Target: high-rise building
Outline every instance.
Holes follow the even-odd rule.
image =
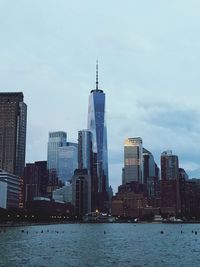
[[[178,156],[172,154],[172,151],[164,151],[161,155],[161,200],[162,212],[165,213],[175,213],[173,214],[179,213],[181,208],[180,199],[180,193],[179,172],[179,165]]]
[[[0,168],[10,173],[14,174],[18,176],[22,176],[25,163],[26,134],[27,109],[26,105],[23,101],[23,92],[15,92],[17,93],[11,92],[13,93],[0,93]]]
[[[56,184],[58,176],[59,168],[59,148],[67,145],[67,135],[65,132],[61,131],[56,131],[58,132],[50,132],[49,135],[48,147],[47,158],[47,166],[49,173],[49,178],[50,182],[52,185]]]
[[[28,163],[24,169],[24,194],[25,196],[24,203],[32,201],[35,197],[44,197],[46,196],[48,181],[47,162],[48,161],[38,161],[34,163]]]
[[[124,161],[123,180],[123,184],[129,183],[134,181],[140,183],[138,184],[143,184],[143,165],[142,154],[143,150],[142,145],[142,140],[139,136],[135,138],[128,138],[125,140],[124,147]]]
[[[63,146],[58,148],[58,178],[64,183],[68,182],[71,180],[75,170],[78,166],[78,159],[77,161],[78,155],[77,156],[78,151],[77,144],[72,143],[68,143],[71,145]]]
[[[160,198],[160,193],[159,174],[159,169],[157,165],[151,152],[144,148],[143,149],[143,180],[145,185],[146,185],[148,196],[149,205],[152,206],[156,206],[158,201]]]
[[[89,174],[87,169],[76,169],[72,178],[72,202],[75,208],[75,213],[78,215],[84,215],[87,213],[91,212],[91,179],[90,174]]]
[[[87,169],[89,173],[91,173],[92,161],[92,135],[90,131],[86,130],[82,130],[78,132],[78,168],[81,169]]]
[[[179,167],[178,156],[174,155],[173,155],[171,150],[167,151],[164,151],[161,155],[161,179],[164,180],[177,180],[179,176]]]
[[[108,198],[109,181],[108,180],[108,166],[107,143],[107,132],[105,116],[105,93],[99,89],[98,82],[98,63],[96,66],[96,89],[91,91],[89,98],[88,119],[88,129],[92,135],[92,146],[93,156],[92,171],[91,175],[92,179],[91,184],[92,182],[92,210],[97,210],[95,209],[104,210],[104,203]]]

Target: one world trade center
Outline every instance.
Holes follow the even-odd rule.
[[[96,89],[92,90],[89,97],[88,120],[88,129],[92,134],[92,157],[91,180],[91,185],[92,209],[93,211],[97,210],[104,211],[106,210],[105,203],[108,199],[108,189],[109,185],[108,178],[108,165],[107,142],[107,133],[105,115],[105,93],[99,89],[98,76],[98,61],[96,67]]]

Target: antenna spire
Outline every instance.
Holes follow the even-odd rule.
[[[98,76],[98,60],[96,60],[96,90],[97,92],[99,90],[98,85],[99,87]]]

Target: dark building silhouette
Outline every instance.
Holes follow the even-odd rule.
[[[44,196],[42,197],[46,196],[47,192],[48,179],[47,162],[48,161],[38,161],[34,163],[28,163],[24,169],[24,184],[25,202],[33,201],[34,197]]]
[[[200,219],[200,179],[188,179],[184,177],[180,177],[180,187],[181,207],[181,212],[182,216],[189,219],[193,218]]]
[[[154,158],[151,152],[150,153],[147,149],[143,148],[143,180],[145,185],[146,185],[148,197],[148,204],[151,206],[159,206],[160,200],[160,188],[159,173],[159,169],[157,165],[154,160]]]
[[[76,215],[80,215],[82,216],[86,214],[87,213],[91,212],[91,178],[89,173],[88,175],[88,170],[86,169],[76,169],[72,178],[72,202],[74,206],[75,212]]]
[[[10,173],[14,174],[18,176],[22,176],[25,164],[26,133],[27,109],[26,105],[23,101],[23,93],[19,92],[15,93],[13,92],[11,93],[0,93],[0,168]]]
[[[178,158],[177,156],[172,154],[172,151],[166,151],[161,154],[161,208],[163,213],[167,213],[176,214],[181,212],[180,201],[180,195],[179,174],[179,165]]]

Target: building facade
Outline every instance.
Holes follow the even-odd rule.
[[[108,166],[107,143],[107,132],[105,114],[105,93],[99,89],[98,84],[98,65],[97,63],[96,78],[96,89],[91,91],[89,98],[88,119],[88,129],[92,135],[92,169],[91,173],[92,181],[91,180],[92,186],[92,210],[95,211],[96,209],[103,210],[104,203],[108,198],[109,181],[108,178]]]
[[[148,195],[149,203],[150,206],[155,206],[157,205],[159,200],[160,200],[160,192],[159,173],[159,169],[157,165],[151,152],[144,148],[143,149],[143,179],[144,183],[146,186]]]
[[[78,132],[78,168],[81,169],[87,169],[89,173],[91,173],[92,161],[92,135],[90,131],[86,130],[82,130]]]
[[[134,181],[140,183],[138,184],[143,184],[143,161],[142,154],[143,150],[142,145],[142,140],[139,136],[135,138],[128,138],[125,140],[124,147],[124,163],[123,176],[122,180],[123,184],[129,183]]]
[[[2,182],[0,185],[2,189],[1,191],[3,191],[4,205],[5,205],[4,208],[8,209],[15,208],[19,209],[19,203],[20,187],[20,183],[19,176],[14,175],[4,171],[5,170],[0,170],[0,182]],[[5,203],[5,197],[6,199],[6,206]],[[5,185],[6,182],[6,187]]]
[[[56,191],[53,191],[52,197],[54,200],[61,201],[67,203],[72,203],[72,185],[73,184],[69,183],[64,186],[55,190]]]
[[[91,179],[90,174],[89,174],[87,169],[77,169],[76,171],[75,169],[74,175],[72,178],[72,202],[74,206],[75,210],[75,214],[81,216],[91,212]]]
[[[24,169],[24,197],[24,203],[30,202],[31,201],[36,197],[45,197],[47,193],[48,177],[47,165],[47,161],[38,161],[34,163],[28,163]]]
[[[27,109],[26,105],[23,101],[23,92],[17,93],[0,93],[0,168],[10,173],[14,174],[18,176],[22,176],[25,163],[26,138]]]
[[[161,155],[161,179],[164,180],[177,180],[179,176],[179,167],[178,156],[174,155],[173,155],[171,150],[167,151],[164,151]]]
[[[77,144],[75,145],[71,143],[70,143],[71,145],[59,147],[58,150],[58,178],[64,183],[71,181],[73,175],[75,170],[78,166],[78,153]]]
[[[163,213],[167,213],[176,214],[181,212],[180,193],[179,171],[179,165],[178,156],[172,154],[172,151],[164,151],[161,155],[161,208]]]
[[[65,132],[61,131],[56,131],[58,132],[50,132],[49,135],[48,147],[47,158],[47,166],[49,173],[49,180],[51,185],[53,185],[57,183],[59,181],[57,181],[59,169],[59,148],[67,145],[67,135]]]

